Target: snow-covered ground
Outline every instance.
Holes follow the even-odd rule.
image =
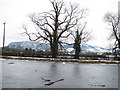
[[[7,59],[11,60],[9,59],[14,60],[16,60],[20,61],[18,60],[28,61],[32,60],[33,61],[54,61],[52,62],[56,61],[60,62],[58,61],[65,62],[72,62],[85,63],[85,62],[88,63],[96,63],[94,62],[98,63],[96,62],[100,63],[101,61],[101,63],[114,64],[119,64],[120,62],[120,61],[112,60],[114,59],[108,60],[100,60],[102,59],[96,60],[91,60],[77,59],[68,59],[54,58],[44,58],[30,57],[24,57],[10,56],[4,57],[0,56],[1,59],[0,60],[9,60]]]

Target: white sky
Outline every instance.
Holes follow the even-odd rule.
[[[20,41],[28,41],[28,37],[26,36],[22,36],[19,34],[25,31],[20,27],[28,20],[27,14],[28,15],[35,12],[39,12],[48,11],[52,8],[50,3],[49,0],[0,0],[0,47],[2,46],[3,28],[3,23],[6,22],[6,40],[5,45],[7,45],[11,42]],[[94,40],[92,40],[87,44],[98,46],[107,47],[109,43],[107,39],[109,30],[107,29],[107,25],[104,21],[104,15],[108,12],[112,12],[117,13],[118,9],[118,1],[120,0],[64,0],[67,4],[67,2],[78,3],[80,4],[81,8],[88,8],[89,12],[88,20],[88,29],[91,30],[92,30],[92,35],[94,36]]]

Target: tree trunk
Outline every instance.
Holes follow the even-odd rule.
[[[80,45],[76,45],[75,50],[75,56],[74,57],[75,59],[79,59],[79,53],[81,52]]]
[[[118,51],[118,55],[120,55],[120,41],[119,39],[118,46],[119,50]],[[120,60],[120,59],[119,58],[119,60]]]
[[[79,41],[80,43],[80,39],[76,39],[74,44],[75,54],[74,58],[77,59],[79,59],[79,54],[81,51],[81,47]]]
[[[120,50],[120,39],[118,42],[118,47]]]
[[[57,58],[58,52],[58,43],[57,42],[53,42],[51,45],[51,52],[52,58]]]
[[[81,51],[81,45],[80,47],[81,41],[81,36],[78,31],[77,29],[76,34],[75,43],[74,44],[75,54],[74,58],[77,59],[79,59],[79,54]]]

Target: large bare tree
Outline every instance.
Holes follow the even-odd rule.
[[[113,50],[116,50],[118,48],[120,51],[120,16],[116,14],[111,13],[107,13],[105,16],[105,21],[108,22],[109,26],[110,26],[111,32],[110,39],[115,39],[114,46]]]
[[[71,4],[70,2],[68,6],[64,5],[66,4],[62,1],[64,0],[54,0],[50,1],[51,4],[53,9],[47,12],[39,13],[34,13],[30,15],[29,16],[29,17],[34,24],[37,32],[31,33],[28,32],[28,28],[24,25],[23,27],[30,40],[35,41],[42,39],[50,43],[51,53],[52,57],[56,58],[58,54],[58,47],[59,43],[61,45],[63,42],[62,38],[68,38],[71,33],[72,28],[78,24],[79,20],[81,20],[84,16],[86,9],[80,9],[78,4]],[[34,39],[31,37],[34,36]]]

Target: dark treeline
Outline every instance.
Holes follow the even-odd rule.
[[[50,51],[36,51],[31,49],[19,50],[21,49],[8,48],[6,47],[3,52],[2,55],[5,56],[15,56],[28,57],[32,57],[47,58],[52,58]],[[119,58],[111,57],[107,56],[111,54],[109,53],[105,53],[101,55],[99,55],[96,53],[87,52],[85,53],[80,53],[79,55],[79,59],[84,60],[106,60],[113,59],[117,59]],[[66,53],[68,52],[58,52],[59,54],[57,58],[66,59],[74,59],[74,54]]]

